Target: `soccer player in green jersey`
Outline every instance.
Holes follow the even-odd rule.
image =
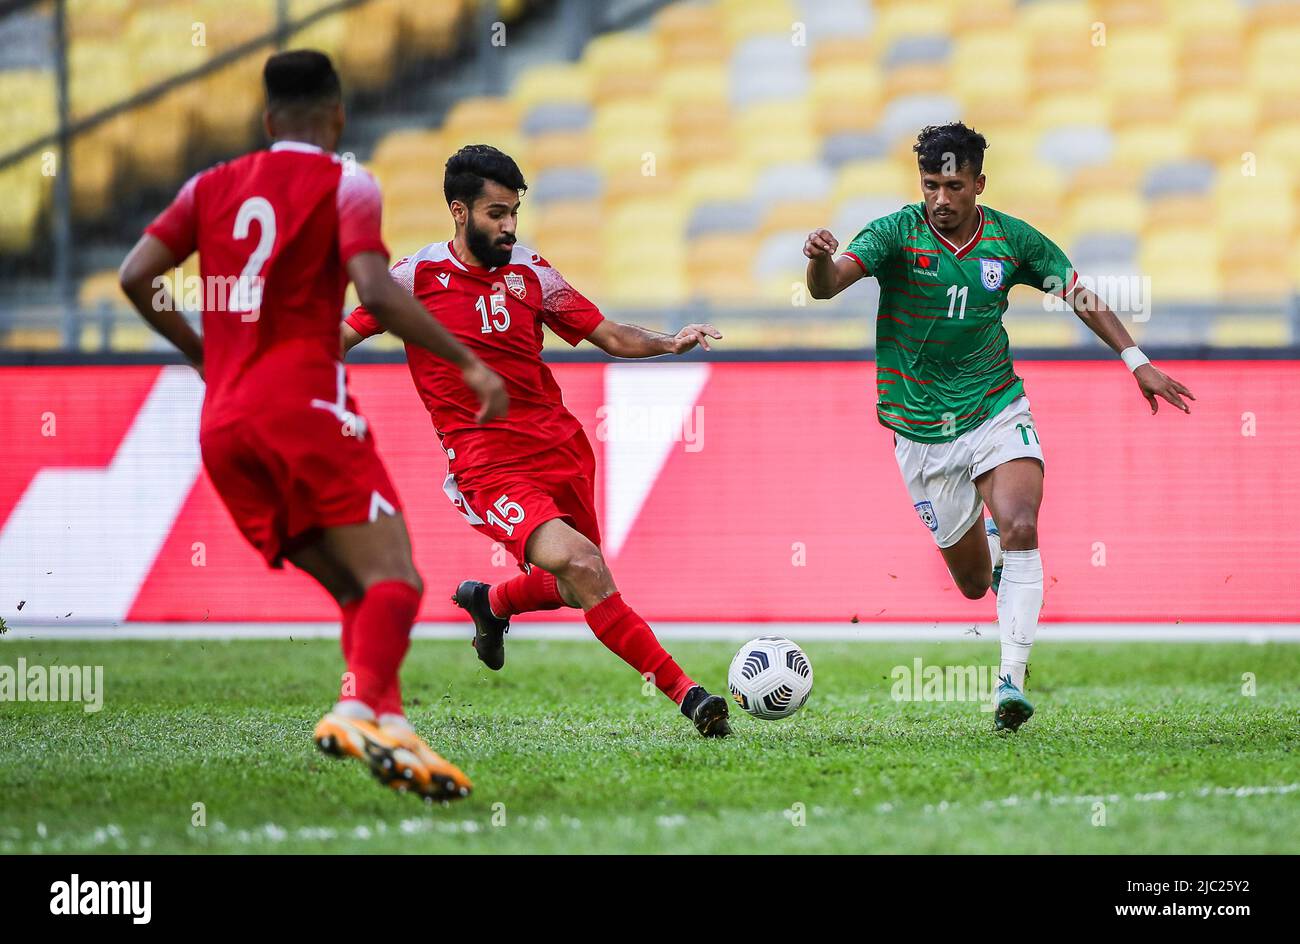
[[[992,585],[997,597],[1001,652],[995,728],[1016,730],[1034,711],[1023,692],[1025,671],[1043,600],[1043,571],[1038,548],[1037,522],[1043,487],[1043,453],[1022,380],[1015,371],[1002,318],[1011,286],[1023,283],[1064,298],[1081,320],[1124,361],[1155,414],[1160,397],[1187,413],[1190,390],[1152,365],[1108,306],[1080,282],[1066,255],[1050,240],[1025,222],[976,203],[986,184],[982,168],[986,139],[961,123],[923,128],[915,145],[923,200],[868,224],[836,258],[839,241],[825,228],[810,233],[805,245],[808,287],[813,298],[830,299],[864,276],[876,277],[881,288],[877,316],[877,414],[880,423],[894,432],[896,458],[921,521],[929,528],[958,588],[970,599],[981,599]],[[985,504],[993,518],[982,522]]]

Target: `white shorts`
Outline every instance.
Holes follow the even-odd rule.
[[[938,547],[945,548],[954,544],[981,518],[983,503],[973,481],[994,467],[1017,458],[1028,457],[1043,461],[1043,455],[1027,397],[1021,395],[980,425],[945,443],[920,443],[895,435],[895,451],[900,470],[920,519],[930,530]]]

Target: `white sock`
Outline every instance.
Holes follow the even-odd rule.
[[[1025,674],[1030,651],[1035,637],[1044,593],[1043,569],[1038,549],[1026,550],[1008,550],[1003,552],[1003,569],[997,603],[1001,644],[1001,658],[1000,675],[1010,675],[1014,684],[1023,690]]]
[[[375,721],[375,713],[368,705],[357,699],[345,699],[339,701],[333,709],[334,713],[353,719]]]
[[[378,725],[382,728],[399,728],[407,730],[413,730],[413,729],[406,717],[402,714],[385,713],[378,716]]]

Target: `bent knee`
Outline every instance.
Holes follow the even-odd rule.
[[[1036,522],[1031,516],[1014,520],[1001,530],[1001,544],[1004,549],[1030,549],[1038,547],[1038,536]]]
[[[585,586],[602,581],[609,575],[602,553],[594,546],[576,553],[568,559],[556,575],[575,586]]]

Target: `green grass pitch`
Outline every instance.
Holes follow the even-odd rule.
[[[311,727],[327,707],[342,664],[332,640],[90,642],[0,639],[0,663],[104,665],[105,707],[93,715],[74,703],[0,702],[0,853],[49,852],[889,852],[1300,853],[1300,645],[1053,643],[1047,626],[1032,662],[1029,694],[1039,711],[1018,735],[994,734],[991,715],[972,703],[894,702],[889,671],[920,656],[928,664],[969,664],[996,658],[996,643],[810,643],[817,682],[807,707],[790,720],[763,723],[733,708],[733,739],[705,742],[660,694],[643,695],[636,675],[594,641],[514,640],[504,672],[491,674],[477,663],[467,642],[416,641],[404,673],[412,720],[436,748],[463,766],[477,784],[470,800],[436,807],[381,788],[359,764],[324,758],[310,744]],[[733,643],[673,641],[669,647],[685,667],[716,691],[723,688]],[[1243,694],[1243,673],[1254,673],[1257,694]]]

